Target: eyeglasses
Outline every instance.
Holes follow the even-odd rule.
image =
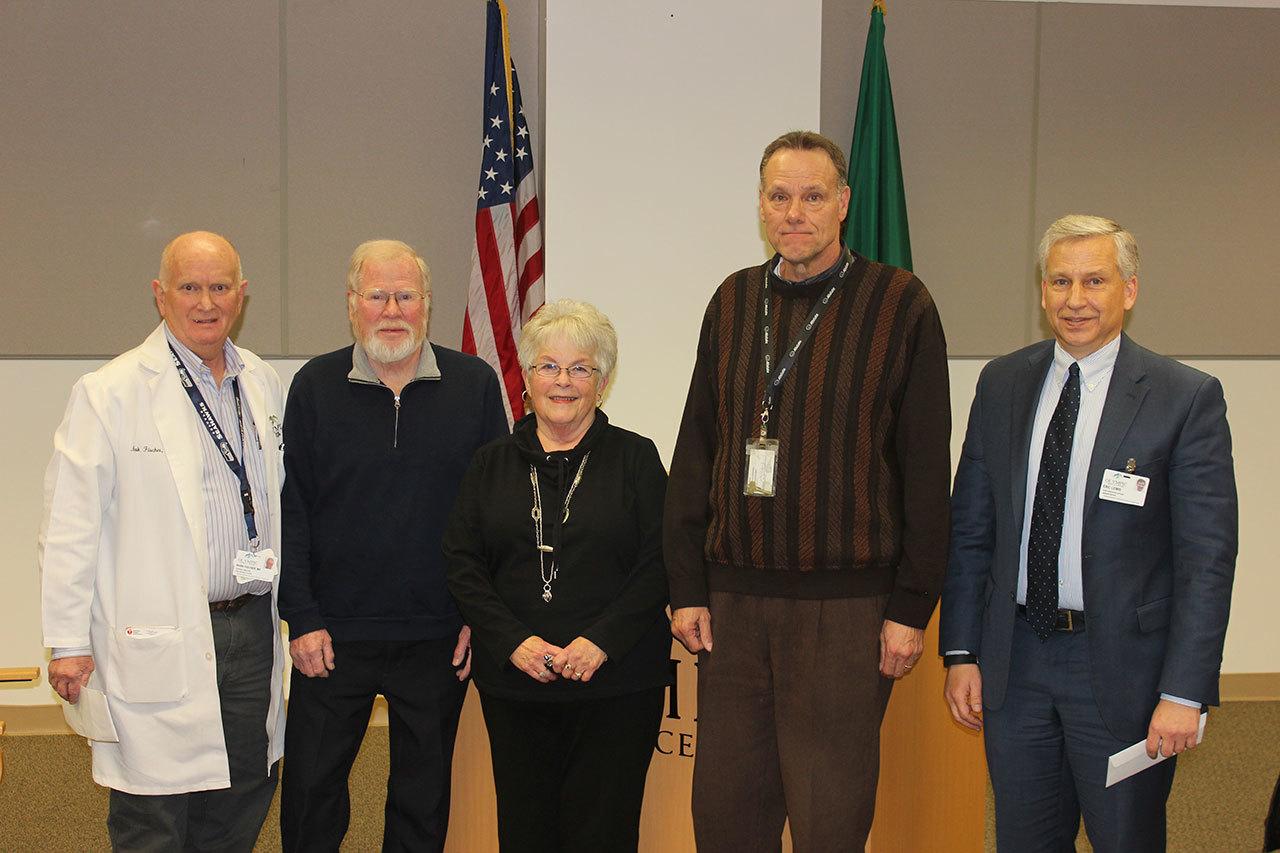
[[[576,364],[563,368],[553,362],[546,362],[530,365],[530,370],[542,379],[557,379],[562,371],[566,372],[571,380],[578,381],[584,381],[591,378],[593,374],[600,372],[599,368],[583,364]]]
[[[421,292],[407,290],[391,292],[379,289],[372,289],[364,291],[350,291],[369,304],[383,309],[392,298],[402,310],[416,307],[427,297]]]

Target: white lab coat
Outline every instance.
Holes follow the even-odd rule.
[[[120,743],[93,742],[93,779],[100,785],[135,794],[169,794],[230,787],[230,777],[221,721],[211,621],[207,602],[208,560],[202,490],[201,424],[176,374],[162,324],[139,346],[77,381],[54,441],[54,453],[45,478],[45,510],[38,545],[42,582],[43,643],[50,647],[92,647],[96,669],[89,684],[104,691]],[[268,495],[254,498],[269,501],[274,541],[280,542],[280,488],[283,475],[281,446],[282,388],[275,370],[247,350],[237,350],[245,365],[239,381],[264,451]],[[282,697],[283,657],[272,586],[274,661],[269,712],[263,723],[270,741],[264,775],[283,752],[284,712]]]

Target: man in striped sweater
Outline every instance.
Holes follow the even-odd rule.
[[[923,632],[936,604],[947,554],[950,410],[944,334],[931,295],[912,273],[852,254],[838,240],[850,196],[845,158],[833,142],[815,133],[796,131],[771,142],[761,161],[760,214],[775,257],[730,275],[712,297],[703,321],[693,374],[672,464],[664,524],[674,635],[699,657],[699,732],[693,784],[694,833],[700,851],[775,851],[788,817],[795,851],[862,850],[872,822],[879,758],[879,728],[894,680],[908,673],[923,651]]]

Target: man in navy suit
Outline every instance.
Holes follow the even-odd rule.
[[[1196,745],[1201,706],[1215,705],[1237,548],[1237,502],[1225,401],[1219,380],[1138,346],[1122,332],[1124,316],[1138,298],[1138,249],[1132,235],[1107,218],[1072,215],[1054,222],[1040,243],[1042,306],[1055,337],[990,362],[978,381],[953,492],[951,553],[942,599],[940,650],[948,667],[944,696],[957,723],[985,731],[985,747],[995,795],[997,847],[1016,852],[1072,850],[1082,811],[1090,841],[1098,851],[1164,850],[1166,802],[1176,762],[1170,759],[1106,789],[1108,756],[1144,738],[1148,755],[1173,756]]]

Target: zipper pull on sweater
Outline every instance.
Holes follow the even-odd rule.
[[[398,394],[394,396],[394,406],[395,412],[393,432],[393,449],[398,449],[398,425],[401,406],[400,396]]]

